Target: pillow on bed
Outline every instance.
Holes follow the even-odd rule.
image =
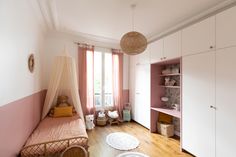
[[[73,111],[73,107],[71,106],[66,106],[64,107],[54,107],[54,110],[53,117],[69,117],[73,116],[73,112],[71,111]]]

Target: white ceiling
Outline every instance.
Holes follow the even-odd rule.
[[[46,16],[46,22],[51,21],[53,24],[52,28],[65,32],[73,32],[73,33],[89,35],[105,38],[118,41],[122,36],[125,33],[132,30],[132,13],[130,5],[134,3],[137,5],[134,14],[134,24],[135,30],[140,31],[149,38],[166,30],[208,9],[217,5],[226,0],[44,0],[48,6],[44,6],[42,10]]]

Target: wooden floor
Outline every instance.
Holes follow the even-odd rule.
[[[103,127],[100,127],[96,126],[95,130],[89,131],[88,130],[89,140],[89,146],[90,157],[114,157],[119,154],[124,152],[110,147],[106,143],[106,136],[110,133],[116,132],[120,131],[128,133],[138,138],[140,142],[140,143],[139,147],[131,151],[135,151],[147,154],[151,157],[191,157],[191,155],[181,152],[179,146],[180,142],[178,140],[170,138],[167,138],[157,134],[151,133],[147,129],[140,125],[134,122],[130,122],[129,124],[128,122],[120,125],[115,125]]]

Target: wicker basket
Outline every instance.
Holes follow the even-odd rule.
[[[174,136],[174,125],[172,124],[162,123],[158,122],[157,125],[158,133],[159,133],[164,136],[169,137],[170,137]]]
[[[98,123],[95,123],[99,126],[105,126],[107,123],[107,118],[105,117],[100,118],[102,117],[98,117],[96,121]]]

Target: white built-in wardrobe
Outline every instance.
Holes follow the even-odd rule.
[[[150,44],[145,52],[139,55],[130,57],[130,101],[132,105],[132,118],[139,123],[150,129],[150,64],[160,62],[178,57],[182,57],[182,103],[181,148],[198,157],[236,157],[236,7],[232,7],[217,14],[163,38]]]
[[[130,100],[132,107],[132,119],[147,128],[150,129],[150,70],[149,57],[149,53],[148,48],[146,51],[139,55],[134,56],[130,57],[130,82],[129,80],[130,88]]]
[[[196,156],[201,157],[236,157],[236,74],[236,7],[233,7],[207,19],[182,30],[182,71],[183,75],[182,86],[183,84],[182,98],[183,102],[182,107],[182,148]]]

